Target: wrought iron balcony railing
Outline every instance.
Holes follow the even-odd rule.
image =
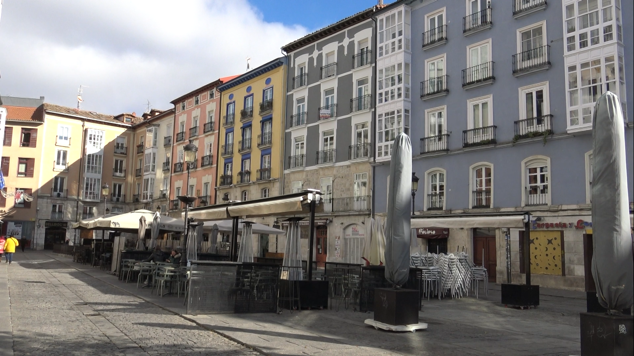
[[[178,163],[174,163],[174,167],[173,172],[175,173],[179,173],[183,172],[184,168],[184,163],[182,162],[176,162]]]
[[[238,183],[250,183],[251,181],[251,172],[247,170],[245,171],[241,171],[237,173],[237,177]]]
[[[172,136],[168,136],[164,137],[164,146],[171,146],[172,144]]]
[[[290,123],[289,127],[295,127],[302,126],[306,124],[306,111],[302,112],[291,115],[290,119]]]
[[[176,199],[177,200],[171,200],[169,206],[170,206],[170,210],[176,210],[180,209],[180,201]]]
[[[541,9],[547,6],[547,0],[513,0],[513,13],[514,17],[518,17],[524,14],[530,13],[533,11]]]
[[[372,59],[371,54],[371,50],[370,50],[365,49],[353,55],[353,58],[354,68],[358,68],[366,65],[371,63]]]
[[[337,107],[337,104],[333,103],[326,105],[319,108],[319,119],[322,120],[326,120],[337,117],[336,111]]]
[[[127,147],[124,145],[119,144],[115,144],[114,151],[115,154],[126,155],[127,155]]]
[[[133,202],[138,202],[142,201],[140,199],[140,194],[134,194],[133,197]]]
[[[224,157],[233,155],[233,143],[229,143],[231,144],[221,146],[221,155]]]
[[[364,211],[369,211],[371,206],[371,196],[362,195],[364,196],[359,196],[339,198],[332,198],[332,212],[341,212]]]
[[[211,166],[213,163],[213,155],[209,154],[211,155],[206,155],[201,157],[201,167]]]
[[[198,165],[198,161],[197,160],[193,160],[195,161],[188,163],[188,168],[191,170],[197,169]]]
[[[335,159],[335,150],[333,149],[330,149],[326,150],[321,150],[316,152],[316,158],[317,164],[319,164],[334,163]]]
[[[239,141],[239,147],[238,152],[241,153],[249,152],[251,150],[252,146],[252,140],[250,139],[245,140]]]
[[[291,169],[300,167],[304,167],[306,162],[305,161],[305,154],[297,154],[299,155],[288,156],[288,167]]]
[[[487,8],[483,10],[463,17],[463,33],[468,34],[466,33],[474,32],[480,29],[484,29],[490,27],[492,24],[492,13],[491,8]]]
[[[272,145],[272,132],[265,132],[264,134],[258,135],[258,148],[263,148],[268,147]]]
[[[371,108],[371,96],[372,95],[369,94],[361,96],[351,99],[350,102],[351,112],[355,112],[360,111],[367,110]]]
[[[225,114],[223,121],[223,126],[225,127],[229,127],[234,125],[235,117],[235,113],[231,113],[226,115]]]
[[[370,154],[371,147],[369,143],[360,143],[362,144],[358,144],[349,146],[349,160],[368,158]]]
[[[198,196],[198,207],[203,207],[212,205],[211,204],[211,196],[208,195]]]
[[[51,212],[50,220],[64,220],[64,213],[61,211],[55,211]]]
[[[178,132],[176,135],[176,142],[179,142],[184,141],[185,137],[185,133],[184,131],[182,132]]]
[[[427,194],[427,210],[443,210],[444,208],[444,192],[439,192],[441,193],[437,193]]]
[[[443,43],[447,41],[447,25],[442,25],[427,31],[422,34],[423,39],[422,48],[429,47],[435,44]]]
[[[486,145],[493,144],[497,144],[496,137],[496,130],[497,126],[487,126],[463,131],[463,147],[469,147]]]
[[[271,179],[271,169],[269,168],[260,168],[262,169],[258,169],[257,172],[256,180],[260,181],[264,180],[268,180]]]
[[[448,81],[448,75],[444,75],[437,77],[428,79],[428,80],[421,82],[420,88],[421,90],[421,98],[425,98],[434,95],[444,93],[448,93],[448,89],[447,85]]]
[[[198,136],[198,128],[197,126],[195,127],[191,127],[189,130],[189,138],[191,138],[197,136]]]
[[[135,171],[135,177],[141,177],[142,175],[142,170],[141,168],[137,168]]]
[[[171,167],[170,161],[168,158],[166,161],[162,163],[162,170],[165,172],[169,172],[170,170],[170,165]]]
[[[491,201],[491,189],[481,189],[479,190],[472,191],[472,208],[492,208]]]
[[[468,68],[462,70],[462,86],[464,87],[469,86],[480,83],[491,81],[495,80],[494,71],[494,62],[491,61]]]
[[[550,68],[551,64],[550,59],[550,46],[548,45],[539,47],[521,52],[512,56],[512,62],[513,74],[515,75],[527,72]]]
[[[272,111],[273,107],[273,100],[271,99],[269,100],[267,100],[260,103],[259,108],[259,113],[260,115],[264,115],[269,113]]]
[[[232,175],[230,174],[224,174],[220,176],[219,186],[225,186],[233,184],[232,183]]]
[[[321,75],[321,79],[329,78],[330,77],[334,77],[336,74],[337,62],[332,62],[334,63],[331,63],[321,67],[320,70]]]
[[[158,199],[167,199],[168,197],[168,190],[166,189],[161,189],[159,195]]]
[[[296,89],[307,85],[307,75],[306,73],[295,76],[292,80],[293,82],[293,89]]]
[[[206,133],[214,131],[214,126],[215,122],[213,121],[212,121],[204,124],[203,129],[203,133]]]
[[[136,146],[136,152],[137,154],[141,154],[144,153],[145,147],[146,146],[142,143]]]
[[[420,152],[421,154],[425,153],[443,151],[448,151],[448,142],[449,134],[442,134],[440,135],[433,136],[422,138],[420,140]]]
[[[112,202],[119,203],[119,202],[121,203],[125,202],[125,195],[123,194],[119,194],[113,193],[110,198],[111,203]]]
[[[113,170],[113,177],[124,178],[125,178],[126,171],[125,169],[121,169],[119,170]]]
[[[68,190],[66,189],[55,189],[54,187],[52,188],[51,189],[51,197],[56,198],[67,198],[68,196]]]
[[[239,119],[242,121],[248,121],[252,119],[253,117],[253,107],[249,107],[241,110],[240,113],[241,118]]]
[[[521,139],[537,137],[541,137],[545,135],[549,135],[553,133],[552,126],[552,115],[545,115],[543,116],[520,120],[514,122],[515,132],[514,141]]]

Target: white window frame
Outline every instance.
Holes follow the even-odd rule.
[[[369,210],[369,182],[368,178],[369,174],[366,172],[353,173],[353,183],[354,205],[354,211],[365,210]]]
[[[521,181],[522,184],[521,189],[521,205],[525,207],[528,203],[527,198],[529,189],[528,188],[528,169],[536,167],[547,167],[547,186],[546,201],[546,205],[551,206],[551,201],[552,189],[551,164],[550,157],[539,155],[534,156],[528,157],[521,162],[521,170],[522,168]]]
[[[433,168],[425,172],[424,209],[425,211],[430,210],[430,204],[428,196],[434,192],[431,188],[432,181],[431,176],[437,174],[443,174],[443,180],[442,184],[443,188],[442,193],[442,206],[441,210],[446,210],[447,192],[448,192],[447,185],[447,177],[446,170],[439,168]],[[437,210],[436,208],[431,210]]]
[[[589,11],[579,16],[579,4],[583,1],[579,0],[569,1],[562,1],[563,32],[564,36],[564,53],[567,54],[579,51],[584,51],[596,48],[608,43],[622,42],[622,18],[620,0],[612,0],[609,5],[603,7],[603,0],[597,0],[596,18],[597,22],[593,25],[581,29],[582,17],[587,16],[596,10]],[[592,31],[596,31],[598,41],[592,44]],[[572,16],[568,16],[567,7],[572,6],[573,11]],[[573,29],[569,32],[569,24]],[[585,46],[581,47],[583,41],[585,41]]]
[[[432,82],[432,79],[436,79],[443,76],[447,75],[447,68],[446,53],[441,54],[441,55],[425,60],[425,65],[424,69],[425,71],[424,76],[427,81],[428,91],[430,93],[434,93],[439,91],[438,86],[439,82],[442,90],[444,84],[445,89],[447,84],[436,80]],[[436,63],[436,67],[435,72],[436,72],[436,76],[432,78],[429,75],[430,70],[429,67],[431,63]],[[438,65],[437,65],[439,61],[442,61],[443,69],[442,67],[443,74],[440,76],[438,76]]]
[[[476,182],[477,178],[475,172],[476,170],[486,168],[490,169],[490,187],[488,187],[490,190],[490,205],[488,208],[494,208],[494,165],[489,162],[479,162],[470,166],[469,172],[470,176],[469,183],[470,181],[469,200],[469,207],[472,208],[474,207],[473,194],[478,188]],[[483,191],[487,188],[485,183]],[[482,179],[486,180],[486,176]]]
[[[55,170],[66,170],[68,166],[69,162],[68,155],[69,151],[65,149],[56,149],[55,156]],[[60,154],[62,155],[61,160],[60,162]]]
[[[550,115],[549,85],[549,81],[537,83],[523,87],[518,88],[519,112],[519,116],[520,120],[530,119],[531,117],[526,117],[526,102],[525,98],[527,93],[531,92],[535,93],[540,90],[544,91],[543,92],[543,103],[542,116]],[[539,116],[535,113],[532,118]]]
[[[493,126],[494,125],[493,114],[493,95],[487,95],[479,97],[470,99],[467,102],[467,114],[468,121],[467,126],[468,130],[477,128]],[[487,125],[485,126],[481,124],[480,126],[476,127],[474,121],[473,112],[473,108],[472,110],[473,105],[479,105],[485,102],[489,103],[488,104],[488,119],[489,121]],[[479,119],[482,121],[482,118]]]
[[[439,28],[441,26],[447,25],[446,7],[442,8],[438,10],[425,15],[425,19],[424,28],[426,32]],[[440,30],[435,32],[434,38],[438,37],[442,38],[447,36],[447,33]],[[431,28],[430,21],[433,17],[436,21],[436,24],[434,28]],[[443,25],[438,25],[438,16],[442,15],[443,19]],[[437,40],[430,41],[430,43]]]
[[[70,146],[71,134],[71,127],[67,125],[58,125],[57,130],[56,145],[63,146]]]
[[[267,187],[261,189],[261,198],[268,198],[270,196],[270,192],[269,188],[265,188]]]
[[[519,69],[525,66],[529,66],[535,62],[535,57],[528,58],[525,60],[523,60],[523,55],[524,51],[522,48],[522,33],[538,28],[542,28],[542,33],[541,44],[537,47],[543,49],[540,54],[542,57],[541,63],[546,63],[548,52],[543,47],[548,44],[547,35],[547,30],[546,21],[544,20],[521,28],[516,31],[517,57],[517,65]],[[532,52],[536,50],[535,48],[531,48]],[[527,65],[523,65],[524,61]]]
[[[404,132],[409,135],[411,112],[409,108],[404,108],[400,107],[393,110],[386,110],[377,114],[377,135],[376,154],[378,159],[382,159],[391,157],[391,152],[394,138],[400,133]],[[385,121],[387,117],[391,120],[393,115],[394,121],[394,126],[385,129]],[[379,125],[379,123],[383,123],[383,125]]]
[[[466,47],[466,54],[467,68],[470,68],[474,66],[483,64],[479,59],[477,64],[471,63],[471,56],[470,54],[472,49],[486,45],[488,45],[488,59],[485,63],[491,62],[492,60],[492,42],[491,38],[484,40],[477,43],[471,44]]]
[[[243,190],[241,193],[241,201],[248,201],[248,192],[247,190]]]

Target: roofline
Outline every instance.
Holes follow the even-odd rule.
[[[286,64],[285,57],[279,57],[254,69],[231,80],[223,84],[218,86],[218,90],[221,92],[231,88],[255,78],[261,75]]]
[[[132,125],[125,123],[121,122],[121,123],[102,120],[73,114],[65,113],[52,110],[46,110],[45,108],[45,113],[49,113],[56,114],[63,116],[66,116],[83,120],[93,121],[106,124],[110,124],[114,126],[121,126],[130,128],[133,126]]]
[[[163,119],[170,114],[171,114],[175,113],[175,109],[173,106],[172,108],[165,110],[159,114],[154,116],[147,120],[141,121],[138,123],[132,125],[133,128],[135,128],[142,125],[143,124],[149,124],[149,123]]]
[[[223,83],[221,79],[218,79],[214,81],[203,86],[198,88],[178,97],[170,102],[172,104],[175,106],[179,102],[185,98],[188,97],[197,92],[212,88],[212,87],[216,87]]]

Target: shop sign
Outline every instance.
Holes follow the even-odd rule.
[[[7,225],[7,236],[12,236],[16,238],[16,239],[20,239],[21,238],[22,230],[22,222],[17,222],[9,221]]]
[[[433,239],[448,238],[449,236],[449,229],[447,228],[436,228],[432,227],[430,228],[420,228],[416,229],[416,233],[418,238]]]
[[[360,228],[359,225],[355,224],[348,227],[344,230],[344,236],[347,238],[365,238],[365,230]]]
[[[67,222],[59,221],[45,221],[45,228],[67,228]]]
[[[542,222],[534,220],[531,221],[531,229],[535,230],[538,229],[578,229],[576,230],[591,229],[592,227],[592,222],[585,221],[580,219],[575,222]]]

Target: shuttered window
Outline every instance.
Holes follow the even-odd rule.
[[[37,129],[30,129],[22,128],[21,137],[21,147],[36,147],[37,139]]]
[[[10,157],[2,157],[1,167],[3,176],[6,177],[10,176],[9,175],[10,161]]]
[[[13,127],[5,127],[5,131],[3,145],[6,146],[11,146],[12,144]]]
[[[18,161],[19,161],[18,166],[18,172],[17,176],[20,177],[34,177],[35,158],[19,158]]]
[[[5,199],[4,195],[0,194],[0,207],[6,207],[6,197]]]

